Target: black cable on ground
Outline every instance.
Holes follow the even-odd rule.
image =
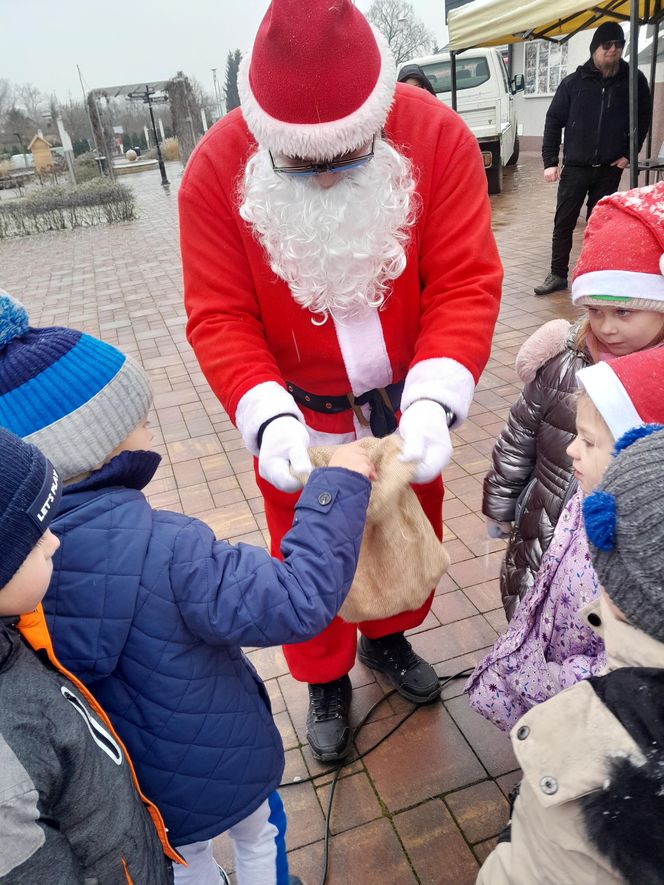
[[[320,885],[326,885],[328,872],[329,860],[330,821],[334,794],[339,777],[343,768],[363,758],[376,749],[406,722],[423,705],[413,705],[412,709],[408,712],[387,732],[378,741],[363,752],[341,762],[338,766],[302,779],[295,780],[280,784],[279,789],[311,782],[328,774],[334,773],[330,786],[330,794],[328,800],[327,811],[324,816],[325,820],[323,863]],[[352,733],[352,741],[354,744],[356,738],[375,710],[390,697],[397,693],[396,689],[392,689],[371,706],[354,729]],[[472,667],[447,677],[443,676],[439,678],[441,690],[451,681],[469,676],[472,672]]]

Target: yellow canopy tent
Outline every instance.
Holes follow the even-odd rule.
[[[594,3],[588,0],[527,0],[477,0],[452,11],[448,15],[449,49],[452,55],[477,46],[493,46],[538,39],[563,42],[583,30],[596,28],[605,21],[630,22],[630,60],[636,60],[638,55],[638,33],[640,24],[654,24],[654,31],[650,82],[653,91],[657,52],[659,22],[664,15],[664,0],[602,0]],[[637,65],[633,62],[630,66],[630,186],[636,186],[638,179],[638,149],[636,125],[637,111]],[[453,93],[455,92],[455,65],[452,65]]]

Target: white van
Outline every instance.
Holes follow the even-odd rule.
[[[518,75],[509,80],[506,66],[501,52],[493,48],[477,48],[456,55],[457,110],[478,140],[487,174],[489,194],[501,193],[504,166],[516,164],[519,153],[519,144],[514,99],[514,94],[524,88],[524,75]],[[452,105],[450,54],[446,52],[435,55],[411,59],[407,64],[416,64],[420,66],[431,83],[439,99],[448,105]]]

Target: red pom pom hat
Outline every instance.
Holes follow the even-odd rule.
[[[598,362],[579,371],[576,376],[580,387],[584,389],[605,421],[615,440],[634,427],[650,423],[664,424],[664,348],[657,347],[616,358],[610,362]]]
[[[385,38],[371,26],[350,0],[272,0],[258,31],[251,54],[242,60],[238,77],[238,86],[244,120],[258,144],[282,155],[305,158],[320,162],[330,160],[367,143],[384,125],[395,92],[396,66]]]
[[[574,270],[571,294],[573,303],[580,306],[607,305],[617,307],[664,312],[664,181],[654,185],[613,194],[599,201],[588,221],[581,254]]]

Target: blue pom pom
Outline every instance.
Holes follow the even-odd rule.
[[[664,429],[664,425],[655,423],[636,426],[630,429],[619,438],[615,444],[613,456],[615,456],[638,440]]]
[[[615,544],[616,516],[616,507],[614,495],[603,491],[595,491],[583,500],[583,514],[586,533],[589,540],[598,550],[607,551],[612,550]]]
[[[3,347],[15,338],[25,335],[29,327],[29,321],[27,312],[24,306],[5,292],[0,289],[0,347]]]

